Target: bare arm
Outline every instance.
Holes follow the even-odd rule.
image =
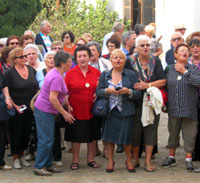
[[[58,100],[58,98],[59,92],[55,91],[51,91],[50,94],[49,99],[54,108],[60,113],[61,113],[65,120],[69,122],[69,123],[73,123],[73,122],[75,119],[73,116],[64,109]]]
[[[13,105],[12,106],[11,99],[9,93],[8,87],[4,87],[2,90],[3,94],[5,98],[5,103],[6,101],[7,107],[8,109],[12,109]]]

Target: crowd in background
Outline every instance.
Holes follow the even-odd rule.
[[[87,143],[87,166],[94,168],[100,168],[94,157],[102,154],[108,161],[106,172],[113,173],[115,164],[114,158],[115,144],[117,144],[116,153],[125,152],[126,158],[125,166],[130,173],[136,172],[136,168],[140,166],[140,156],[145,151],[145,162],[144,169],[148,172],[156,171],[156,166],[152,161],[158,151],[158,128],[161,111],[168,112],[168,127],[169,137],[167,146],[169,150],[168,157],[160,164],[164,168],[175,166],[176,162],[175,154],[180,138],[180,131],[182,131],[186,156],[185,161],[186,171],[200,172],[200,168],[194,168],[192,160],[200,160],[200,132],[199,128],[200,100],[200,32],[192,32],[185,41],[183,37],[187,28],[183,25],[177,25],[169,41],[170,49],[164,54],[161,42],[162,36],[156,38],[156,24],[152,22],[148,25],[136,24],[133,30],[124,31],[124,25],[119,21],[114,23],[112,31],[104,36],[102,45],[94,40],[93,36],[88,32],[77,38],[69,29],[62,33],[60,40],[55,40],[49,35],[53,26],[45,19],[40,26],[40,32],[36,35],[30,30],[26,30],[21,37],[14,35],[0,39],[0,93],[4,98],[8,110],[14,108],[16,112],[9,120],[2,120],[0,115],[0,169],[11,170],[12,166],[7,165],[4,160],[5,149],[9,148],[9,155],[13,157],[13,169],[19,169],[31,166],[30,161],[36,159],[33,171],[35,175],[49,176],[53,173],[61,173],[62,161],[62,150],[67,149],[73,156],[70,168],[74,170],[80,169],[79,162],[80,147],[81,143]],[[102,117],[93,115],[92,110],[95,101],[101,98],[106,101],[109,115]],[[165,54],[165,68],[161,63],[160,56]],[[103,141],[103,148],[101,153],[98,144],[99,139]],[[34,102],[29,106],[34,97]]]

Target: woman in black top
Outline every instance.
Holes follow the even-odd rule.
[[[144,94],[147,88],[152,87],[163,88],[166,84],[166,79],[160,60],[150,55],[150,40],[146,35],[141,35],[136,38],[136,43],[137,53],[132,56],[128,59],[125,67],[135,71],[137,74],[140,82],[135,84],[134,89],[141,90]],[[155,166],[151,162],[151,158],[154,145],[156,145],[157,141],[157,132],[159,119],[159,115],[155,115],[153,123],[147,126],[143,127],[141,120],[142,113],[143,97],[136,101],[136,112],[133,130],[133,156],[135,168],[139,165],[139,161],[138,157],[139,151],[139,146],[141,142],[141,133],[143,132],[144,143],[145,147],[146,158],[145,163],[145,171],[151,172],[155,170]]]
[[[13,155],[14,161],[13,167],[17,169],[21,169],[21,165],[26,166],[30,166],[30,164],[24,159],[23,154],[24,156],[24,151],[27,147],[30,136],[31,130],[31,126],[33,118],[33,114],[30,108],[30,102],[32,98],[38,90],[38,83],[35,77],[36,71],[30,66],[26,65],[26,55],[24,55],[24,50],[21,48],[15,48],[10,52],[9,56],[15,66],[9,70],[5,72],[5,79],[7,83],[13,103],[16,110],[16,114],[10,121],[11,144],[11,151]],[[25,104],[26,109],[22,111],[20,110]]]
[[[0,115],[0,169],[7,170],[12,169],[12,167],[11,166],[7,166],[5,163],[4,159],[5,149],[5,121],[1,120],[2,119]],[[6,105],[7,103],[7,108],[10,109],[12,108],[12,105],[10,99],[8,88],[5,83],[5,82],[2,72],[0,72],[0,95],[4,94]]]

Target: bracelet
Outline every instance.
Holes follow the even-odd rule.
[[[151,83],[148,83],[149,89],[151,87]]]
[[[11,97],[9,96],[5,96],[5,99],[11,99]]]

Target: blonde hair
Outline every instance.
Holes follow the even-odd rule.
[[[155,33],[155,27],[152,25],[149,25],[145,26],[145,31],[149,34],[154,35]]]
[[[9,57],[11,61],[13,64],[14,65],[15,64],[14,60],[17,59],[14,57],[18,56],[24,52],[24,49],[20,47],[16,47],[18,48],[14,48],[9,54]]]
[[[115,55],[121,54],[124,58],[126,61],[126,56],[124,52],[123,51],[119,49],[116,49],[112,51],[110,58],[111,61],[112,59]]]

